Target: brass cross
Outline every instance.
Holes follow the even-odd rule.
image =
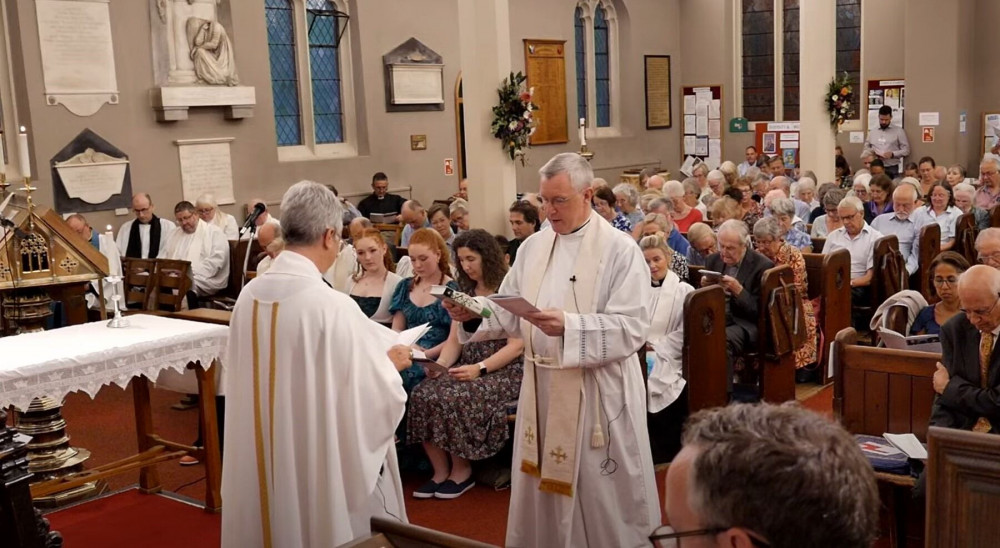
[[[535,437],[531,426],[528,426],[525,431],[524,433],[524,437],[529,443],[533,442],[534,438]]]
[[[559,445],[555,450],[550,452],[550,456],[552,456],[558,464],[562,464],[564,460],[568,459],[568,456]]]

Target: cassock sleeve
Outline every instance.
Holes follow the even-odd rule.
[[[565,326],[561,364],[562,368],[600,367],[618,362],[635,353],[644,343],[649,324],[649,307],[651,300],[650,274],[641,252],[635,244],[630,242],[627,248],[616,242],[599,284],[598,307],[602,312],[590,314],[565,313]]]
[[[196,264],[191,264],[192,274],[194,278],[204,282],[216,277],[220,272],[224,268],[228,270],[229,263],[228,250],[228,243],[224,233],[216,228],[205,228],[211,231],[209,236],[211,241],[210,254],[202,260]]]
[[[125,257],[128,243],[127,239],[129,235],[129,231],[131,228],[131,223],[126,221],[119,229],[116,240],[116,244],[118,248],[120,256]]]
[[[177,226],[175,223],[165,219],[161,219],[161,228],[160,245],[159,249],[161,253],[165,252],[171,235]]]
[[[224,230],[226,238],[229,240],[234,240],[238,239],[238,232],[239,228],[236,221],[235,217],[229,215],[226,220],[226,225]]]

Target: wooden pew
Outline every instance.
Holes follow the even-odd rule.
[[[915,274],[916,280],[915,288],[921,293],[926,300],[931,301],[931,284],[929,274],[930,264],[940,252],[940,245],[941,231],[940,226],[936,223],[931,223],[921,228],[919,239],[918,269]]]
[[[990,227],[1000,227],[1000,204],[995,205],[989,209]]]
[[[834,414],[851,433],[880,436],[885,433],[914,433],[920,441],[925,441],[935,393],[931,384],[936,364],[942,358],[939,354],[888,349],[857,345],[857,334],[853,328],[847,328],[837,334],[834,349],[834,372],[835,378],[833,408]]]
[[[832,371],[828,366],[829,350],[837,334],[843,329],[850,327],[851,318],[850,313],[851,294],[850,289],[850,253],[845,249],[841,249],[829,254],[803,254],[807,268],[809,299],[819,298],[819,305],[817,313],[818,328],[821,344],[818,349],[818,363],[821,369],[822,384],[832,381]]]
[[[875,242],[873,254],[874,275],[871,284],[872,302],[866,304],[874,310],[890,296],[908,287],[908,276],[905,266],[905,261],[899,250],[898,238],[894,235],[886,235]]]
[[[975,219],[974,214],[970,212],[959,217],[956,223],[956,240],[953,250],[965,257],[971,264],[976,264],[977,253],[974,246],[978,231]]]
[[[683,375],[687,382],[689,409],[692,413],[701,409],[727,405],[728,401],[728,386],[726,360],[726,337],[725,294],[720,286],[716,285],[697,289],[686,296],[684,304],[684,337],[682,354],[683,368]]]
[[[812,245],[812,253],[821,254],[825,245],[826,238],[811,237]]]
[[[954,429],[931,427],[928,433],[928,453],[926,493],[926,538],[928,546],[949,547],[997,546],[998,535],[994,521],[996,510],[1000,504],[1000,436]]]
[[[783,265],[766,270],[762,277],[758,324],[758,359],[760,370],[760,392],[762,400],[775,403],[795,400],[795,368],[794,351],[779,356],[774,350],[775,329],[780,328],[771,325],[768,313],[773,292],[782,287],[782,280],[789,285],[794,285],[794,275],[790,267]]]

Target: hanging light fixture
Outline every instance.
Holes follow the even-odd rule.
[[[334,48],[339,47],[342,38],[346,30],[350,17],[347,13],[336,9],[331,2],[324,2],[329,8],[322,9],[318,8],[310,8],[306,10],[311,17],[308,32],[310,36],[314,26],[319,19],[327,20],[332,17],[334,28],[334,43],[330,44],[312,44],[312,47],[319,47]]]

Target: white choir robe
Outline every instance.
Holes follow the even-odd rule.
[[[110,315],[113,311],[113,304],[111,300],[114,295],[120,295],[124,298],[124,291],[123,282],[119,281],[116,285],[102,280],[93,280],[91,284],[96,294],[86,293],[86,300],[90,309],[100,309],[100,292],[99,283],[103,285],[103,295],[105,300],[106,310]],[[109,269],[109,276],[122,276],[122,268],[121,257],[114,239],[108,234],[99,234],[99,251],[108,259]],[[124,299],[118,304],[124,309]]]
[[[335,289],[343,293],[348,293],[348,288],[351,283],[351,278],[358,269],[358,264],[356,252],[352,245],[345,242],[341,242],[341,247],[334,265],[324,273],[323,277]]]
[[[121,256],[125,258],[130,238],[132,225],[137,220],[133,219],[124,223],[120,228],[116,238],[116,242]],[[161,218],[159,219],[161,226],[158,258],[165,258],[166,245],[172,232],[177,226],[171,221]],[[140,225],[139,230],[141,241],[141,258],[149,258],[149,247],[150,225]]]
[[[179,225],[171,235],[166,248],[165,258],[191,262],[191,275],[193,282],[193,290],[197,296],[208,296],[216,294],[227,286],[229,279],[229,245],[224,233],[216,227],[199,219],[195,232],[191,234],[185,233]]]
[[[695,289],[688,284],[680,281],[675,272],[669,271],[660,288],[653,288],[653,294],[650,329],[646,340],[652,348],[653,366],[648,378],[648,409],[650,413],[659,412],[677,400],[686,384],[686,380],[682,377],[683,325],[684,303],[686,296]]]
[[[222,230],[228,240],[236,240],[238,237],[238,232],[239,228],[237,224],[236,220],[233,216],[216,209],[215,215],[209,224],[211,224]]]
[[[595,283],[597,314],[565,313],[565,335],[550,338],[532,326],[534,354],[550,357],[561,355],[562,367],[585,368],[577,441],[577,474],[572,497],[539,491],[540,479],[520,471],[524,423],[518,418],[515,430],[511,496],[505,545],[516,547],[621,547],[648,546],[648,537],[660,523],[660,509],[646,424],[646,391],[636,351],[644,344],[649,322],[650,272],[636,243],[625,233],[616,230],[604,249],[604,275]],[[564,302],[583,235],[590,225],[573,234],[557,236],[548,271],[542,279],[537,307],[575,310],[573,302]],[[492,304],[493,317],[484,321],[474,335],[459,329],[461,342],[509,337],[523,338],[518,317]],[[545,266],[525,263],[542,239],[531,236],[521,244],[515,263],[502,283],[499,294],[521,295],[527,269]],[[550,371],[536,366],[539,451],[543,451],[549,395]],[[591,448],[591,436],[595,420],[594,406],[599,396],[602,402],[600,417],[605,439],[610,441],[610,447]],[[616,472],[605,475],[601,465],[609,455],[617,464]],[[579,257],[596,265],[597,258]],[[608,428],[608,420],[617,416],[616,420]]]
[[[286,548],[338,546],[369,533],[371,516],[407,521],[394,444],[394,432],[404,414],[406,397],[400,376],[385,353],[396,341],[396,333],[367,319],[350,297],[327,287],[316,265],[301,255],[287,249],[276,257],[269,271],[245,285],[233,312],[225,364],[227,405],[222,485],[225,508],[222,518],[222,547],[255,548],[263,546],[261,485],[266,486],[272,546]],[[255,404],[254,342],[258,343],[259,404]],[[256,335],[252,321],[255,303],[259,309]],[[270,371],[269,355],[275,354],[274,370]],[[274,374],[273,390],[268,387],[269,372]],[[272,325],[272,310],[278,309],[276,322]],[[258,467],[258,455],[265,460],[262,469]],[[274,335],[275,349],[269,345]]]

